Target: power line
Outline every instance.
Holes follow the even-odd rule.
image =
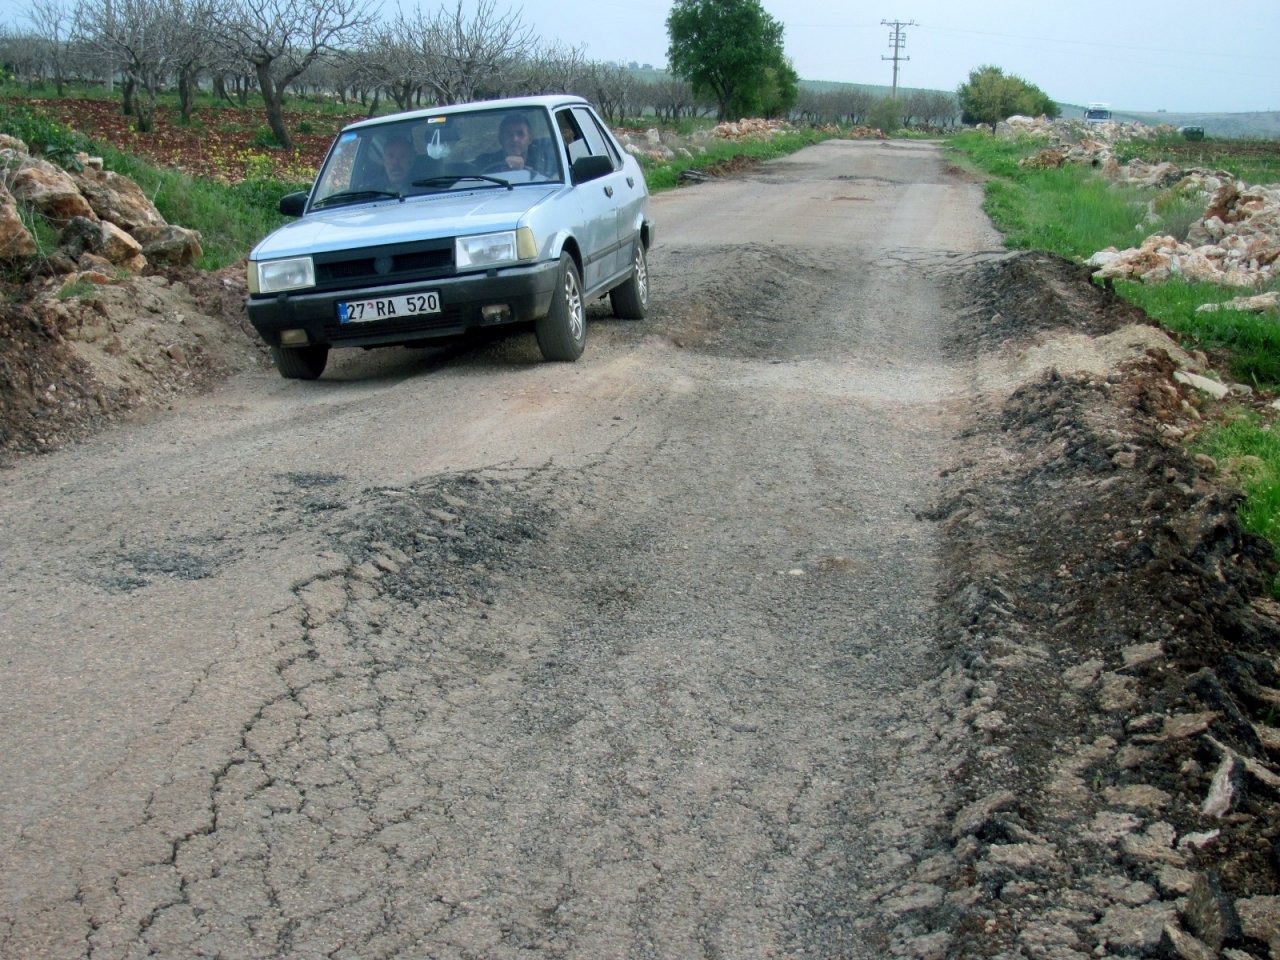
[[[892,21],[882,20],[880,25],[893,27],[890,42],[890,48],[893,52],[891,56],[882,56],[881,60],[893,60],[893,73],[891,99],[896,100],[899,72],[899,62],[911,59],[902,55],[902,50],[905,45],[906,36],[902,29],[907,26],[917,26],[913,20],[905,22],[897,20]]]

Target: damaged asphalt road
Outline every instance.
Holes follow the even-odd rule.
[[[1275,875],[1266,857],[1232,873],[1219,862],[1223,845],[1179,843],[1212,827],[1194,810],[1217,767],[1207,736],[1245,756],[1245,726],[1215,727],[1247,686],[1208,639],[1243,624],[1256,644],[1239,653],[1258,687],[1274,625],[1252,605],[1267,561],[1234,524],[1228,500],[1177,445],[1193,405],[1126,314],[1059,261],[1005,256],[979,212],[980,193],[927,144],[831,142],[732,180],[658,197],[653,315],[637,324],[594,313],[587,355],[575,365],[541,364],[527,335],[448,355],[404,351],[335,356],[332,372],[315,385],[242,375],[209,396],[4,473],[0,698],[1,954],[17,956],[651,957],[1156,956],[1165,927],[1200,936],[1182,901],[1208,875],[1239,921],[1222,943],[1266,957],[1257,919]],[[1258,789],[1236,797],[1221,836],[1246,844],[1267,812]],[[1209,669],[1223,700],[1207,708],[1179,677]],[[1173,738],[1161,717],[1214,711],[1200,730]]]

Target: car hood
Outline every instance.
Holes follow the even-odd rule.
[[[411,197],[403,201],[391,200],[359,204],[311,213],[278,229],[261,241],[250,253],[250,260],[262,260],[489,232],[515,228],[526,214],[559,190],[567,189],[561,183],[546,186],[520,185],[510,190],[498,187]]]

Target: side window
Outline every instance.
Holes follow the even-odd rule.
[[[587,150],[581,155],[604,156],[609,157],[615,169],[620,163],[620,158],[602,132],[590,110],[582,107],[574,107],[573,112],[574,117],[586,143]]]

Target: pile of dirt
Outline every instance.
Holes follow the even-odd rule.
[[[265,349],[248,323],[244,308],[246,288],[242,264],[214,273],[182,268],[107,284],[68,284],[68,277],[42,278],[5,290],[0,310],[0,463],[11,461],[16,455],[51,451],[92,434],[127,415],[163,407],[179,395],[205,390],[233,373],[267,364]]]
[[[1103,374],[1077,371],[1067,364],[1009,393],[992,393],[966,438],[964,459],[947,472],[948,497],[935,514],[948,531],[950,571],[943,604],[945,630],[957,670],[970,678],[973,748],[966,775],[970,804],[954,818],[953,843],[964,870],[936,922],[954,930],[953,955],[969,957],[1280,957],[1280,860],[1280,731],[1272,727],[1279,699],[1277,605],[1264,595],[1277,566],[1272,547],[1241,529],[1234,511],[1239,497],[1215,479],[1212,461],[1189,452],[1185,444],[1203,424],[1209,402],[1172,380],[1176,348],[1171,344]],[[1083,278],[1081,268],[1046,255],[1030,254],[974,268],[955,291],[970,309],[950,348],[962,357],[984,363],[992,351],[1025,352],[1052,338],[1116,334],[1140,317]]]

